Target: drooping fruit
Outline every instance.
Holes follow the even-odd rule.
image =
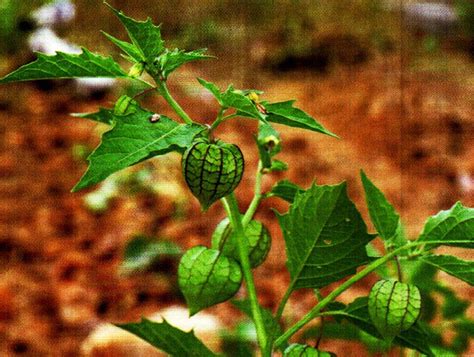
[[[182,167],[183,175],[188,186],[193,194],[200,201],[203,210],[207,210],[212,203],[219,199],[228,195],[233,192],[238,185],[242,177],[244,168],[244,161],[242,153],[236,145],[225,143],[219,140],[212,142],[205,138],[200,138],[195,140],[191,146],[185,152],[182,159]]]
[[[407,284],[392,280],[380,280],[373,286],[369,295],[368,309],[372,321],[379,332],[385,339],[390,341],[401,332],[410,328],[416,321],[420,313],[421,305],[421,299],[419,290],[415,285]]]
[[[249,259],[252,269],[263,263],[271,247],[271,237],[269,231],[261,222],[252,219],[246,226],[244,230],[249,254]],[[220,250],[225,256],[231,257],[240,262],[240,260],[237,242],[228,218],[224,218],[217,226],[212,236],[212,248]]]

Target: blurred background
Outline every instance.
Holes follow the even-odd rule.
[[[367,214],[358,175],[362,168],[400,212],[409,236],[417,236],[426,218],[460,200],[467,206],[474,204],[474,3],[470,0],[437,1],[359,0],[159,1],[109,0],[110,4],[137,19],[151,18],[162,25],[162,32],[168,46],[188,49],[207,48],[217,59],[187,65],[170,78],[171,91],[193,119],[204,123],[216,118],[216,103],[194,78],[200,77],[218,84],[222,89],[232,82],[236,88],[264,89],[262,99],[274,101],[296,99],[296,105],[307,112],[342,139],[281,127],[283,151],[278,158],[290,164],[287,172],[266,176],[263,189],[269,189],[275,181],[286,177],[303,186],[348,181],[350,195],[366,218]],[[85,351],[84,342],[101,323],[131,321],[182,301],[175,282],[177,260],[182,250],[198,244],[209,244],[212,231],[225,214],[218,203],[202,215],[196,200],[188,192],[180,175],[180,156],[171,154],[128,169],[87,192],[69,193],[87,167],[86,158],[107,128],[83,119],[71,117],[70,113],[95,111],[100,107],[111,107],[118,95],[140,91],[126,82],[45,81],[0,86],[0,355],[75,356]],[[0,76],[34,59],[33,51],[76,50],[79,45],[98,53],[110,55],[127,68],[127,64],[99,30],[125,40],[125,31],[109,9],[98,0],[48,1],[0,0]],[[263,204],[257,215],[271,230],[274,243],[268,261],[255,271],[263,305],[273,309],[283,294],[289,278],[284,265],[284,245],[270,206],[282,212],[288,208],[284,203],[271,199]],[[240,145],[247,162],[245,177],[236,192],[244,210],[252,198],[253,172],[258,156],[254,143],[255,123],[241,118],[224,124],[217,135]],[[229,331],[227,336],[246,335],[246,319],[228,303],[209,309]],[[287,310],[288,320],[301,315],[315,303],[311,292],[300,291]],[[363,345],[340,340],[331,350],[345,356],[358,356],[370,353]],[[162,100],[155,96],[144,96],[141,103],[151,110],[174,117]],[[368,292],[369,278],[340,298],[346,303]],[[460,285],[461,296],[468,297],[471,291]],[[470,349],[466,342],[458,351]]]

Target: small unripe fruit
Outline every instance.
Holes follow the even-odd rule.
[[[390,341],[401,332],[410,328],[416,321],[420,313],[421,305],[421,299],[419,289],[414,285],[407,284],[392,280],[380,280],[373,286],[369,295],[368,310],[372,321],[379,332],[385,339]]]
[[[269,231],[260,221],[252,220],[245,226],[245,236],[248,244],[247,245],[249,253],[249,259],[251,267],[254,268],[263,263],[271,247],[271,237]],[[225,256],[231,257],[238,261],[240,261],[239,253],[235,235],[234,234],[228,218],[224,218],[217,226],[212,236],[212,248],[220,250]]]
[[[188,186],[193,194],[200,202],[203,210],[207,210],[209,206],[217,200],[228,195],[233,192],[238,185],[242,177],[244,168],[244,161],[242,153],[236,145],[225,143],[219,140],[212,142],[204,138],[199,138],[187,149],[182,158],[182,167],[183,175]]]

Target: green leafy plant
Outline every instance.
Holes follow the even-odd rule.
[[[407,239],[399,216],[380,190],[361,171],[361,177],[371,220],[377,232],[371,235],[359,212],[348,196],[345,183],[334,185],[313,185],[306,190],[287,180],[279,181],[268,193],[261,190],[262,179],[268,172],[285,170],[288,165],[274,158],[281,149],[281,138],[273,124],[294,127],[336,137],[308,114],[294,106],[294,101],[272,103],[260,100],[261,92],[254,90],[238,90],[231,86],[224,90],[203,79],[198,82],[214,96],[220,109],[214,122],[208,126],[195,122],[170,94],[166,83],[173,72],[187,62],[211,58],[203,50],[187,51],[165,48],[159,27],[150,20],[137,21],[111,8],[126,29],[131,43],[106,34],[107,38],[120,48],[131,65],[128,72],[111,58],[92,53],[86,49],[77,55],[58,53],[53,56],[38,54],[38,59],[1,78],[0,83],[58,78],[93,77],[110,77],[138,81],[164,98],[178,116],[179,121],[143,108],[136,97],[121,96],[113,108],[101,108],[98,112],[78,115],[110,126],[110,130],[104,133],[100,144],[88,157],[89,167],[72,191],[77,191],[99,183],[115,172],[157,156],[175,152],[182,154],[182,172],[186,183],[205,211],[220,199],[228,218],[217,227],[211,247],[195,246],[182,255],[178,270],[179,285],[192,314],[232,298],[244,282],[248,298],[233,301],[234,305],[253,320],[261,356],[268,356],[279,349],[287,356],[330,356],[331,352],[319,351],[319,341],[314,347],[298,343],[289,344],[291,337],[315,319],[322,321],[329,319],[328,326],[353,324],[361,341],[387,348],[394,344],[431,356],[462,351],[472,335],[474,322],[465,315],[467,302],[457,297],[454,291],[434,278],[440,270],[473,286],[474,280],[474,263],[449,255],[435,255],[434,250],[441,246],[474,248],[474,209],[459,204],[428,219],[422,232],[415,240]],[[252,269],[262,263],[268,252],[271,240],[268,230],[253,218],[261,202],[270,197],[278,197],[290,203],[288,213],[276,213],[285,241],[290,283],[276,311],[272,312],[259,304]],[[259,159],[253,200],[245,212],[240,212],[234,192],[244,172],[244,158],[236,143],[225,143],[215,137],[215,129],[224,122],[237,117],[251,118],[259,124],[255,139]],[[118,325],[169,354],[179,356],[216,356],[191,332],[184,332],[166,322],[156,323],[145,319],[140,322]],[[293,292],[305,288],[315,289],[317,301],[312,309],[298,321],[281,321],[284,310]],[[127,251],[128,265],[135,269],[134,260],[153,261],[165,247],[175,254],[177,249],[140,239]],[[340,295],[369,274],[377,274],[381,279],[367,296],[358,298],[348,305],[336,301]],[[443,296],[442,315],[457,334],[452,344],[444,343],[441,328],[430,324],[437,312],[435,294]],[[384,248],[379,252],[370,244],[378,236]],[[339,284],[324,296],[320,290],[334,283]],[[341,330],[340,338],[355,337]],[[386,267],[396,266],[395,275]]]

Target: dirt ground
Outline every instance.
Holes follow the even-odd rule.
[[[99,101],[71,95],[71,86],[59,87],[51,91],[43,91],[30,84],[2,86],[0,90],[0,355],[49,356],[75,356],[83,339],[101,321],[130,321],[179,301],[179,296],[173,288],[174,280],[165,275],[173,271],[173,266],[161,274],[143,273],[128,278],[117,274],[125,243],[137,232],[166,237],[187,248],[197,244],[207,244],[215,226],[225,213],[217,203],[207,213],[201,214],[196,200],[184,189],[181,194],[186,198],[181,218],[175,220],[175,204],[168,195],[124,196],[115,200],[105,214],[95,215],[84,208],[82,193],[69,192],[85,170],[87,164],[73,158],[72,147],[76,144],[95,146],[99,140],[95,123],[71,117],[67,113],[93,111],[99,106],[110,106],[115,97],[112,93]],[[429,71],[421,64],[400,69],[400,58],[395,55],[384,58],[374,58],[362,65],[337,67],[326,75],[300,71],[276,75],[266,71],[255,70],[237,78],[226,76],[225,63],[189,67],[172,81],[172,90],[193,118],[212,118],[216,112],[214,104],[192,78],[198,76],[224,84],[230,82],[265,90],[264,100],[297,99],[297,106],[310,113],[328,128],[340,136],[339,140],[300,130],[281,128],[284,148],[278,158],[289,163],[289,171],[264,178],[264,189],[268,189],[276,180],[286,177],[306,187],[314,180],[321,185],[348,180],[350,195],[366,218],[367,216],[358,175],[361,167],[385,193],[401,214],[410,236],[418,234],[428,216],[451,206],[458,200],[469,206],[474,205],[474,150],[473,119],[474,77],[464,70],[473,67],[472,63],[460,56],[461,71]],[[284,267],[284,244],[270,206],[285,212],[287,205],[274,198],[263,203],[257,216],[268,225],[273,237],[273,246],[268,261],[255,271],[261,301],[266,307],[275,308],[289,279]],[[243,119],[226,123],[220,132],[221,138],[240,143],[248,164],[244,178],[237,191],[242,210],[250,202],[256,156],[252,134],[256,128],[253,122]],[[288,307],[289,318],[301,315],[315,303],[311,292],[296,292]],[[321,346],[344,356],[360,356],[363,350],[348,343],[323,342]],[[210,309],[229,326],[242,316],[227,303]],[[366,279],[341,297],[343,303],[365,294],[372,279]],[[151,109],[170,114],[161,101],[148,99],[145,104]],[[164,162],[179,174],[179,157],[171,156]],[[467,298],[469,294],[465,284],[458,283],[462,295]]]

